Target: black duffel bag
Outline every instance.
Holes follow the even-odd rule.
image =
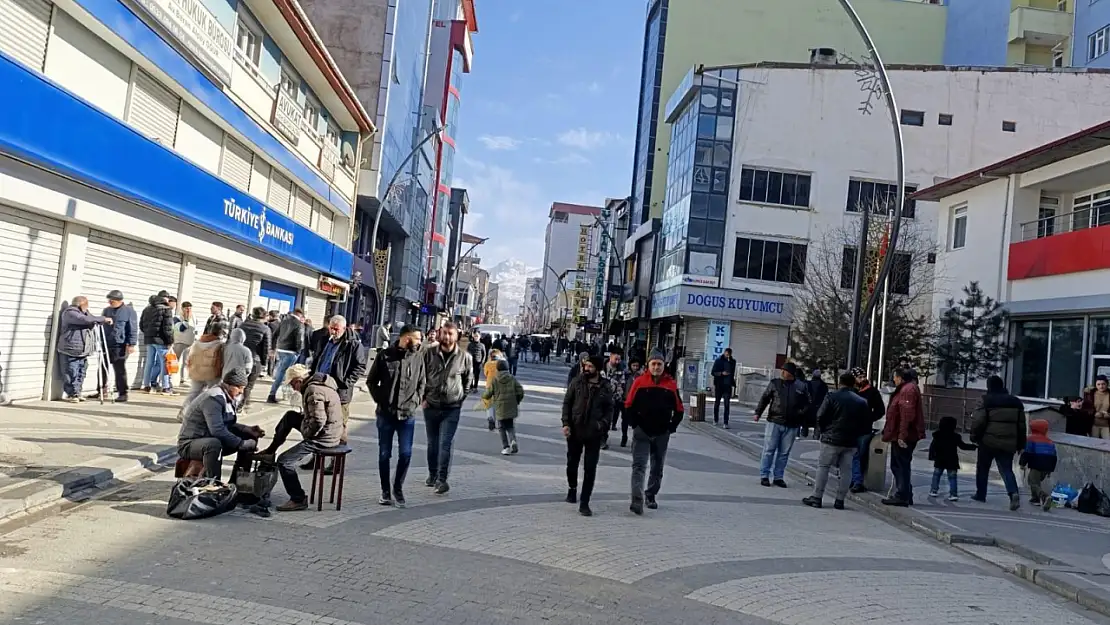
[[[186,520],[200,519],[215,516],[234,509],[236,502],[237,488],[233,485],[226,484],[216,479],[203,477],[178,479],[172,487],[167,506],[167,515],[171,517]]]

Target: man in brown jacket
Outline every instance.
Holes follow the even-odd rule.
[[[311,375],[307,367],[303,365],[293,365],[287,369],[284,381],[303,396],[302,411],[287,411],[276,427],[273,440],[263,454],[274,454],[295,428],[301,433],[303,440],[281,454],[276,461],[279,474],[290,500],[276,508],[284,512],[305,510],[308,506],[307,497],[299,482],[297,471],[298,464],[317,449],[333,447],[340,444],[343,433],[343,417],[341,401],[334,378],[325,374]]]
[[[900,507],[913,506],[913,498],[911,478],[912,474],[911,466],[914,450],[918,442],[925,438],[925,429],[922,398],[916,373],[912,368],[906,368],[896,372],[894,376],[895,390],[887,407],[885,428],[882,433],[882,442],[891,443],[890,466],[894,481],[894,492],[891,496],[882,500],[881,504]]]

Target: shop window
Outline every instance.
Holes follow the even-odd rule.
[[[1050,326],[1050,321],[1028,321],[1014,323],[1014,355],[1012,361],[1013,380],[1010,389],[1018,395],[1029,397],[1043,397],[1046,388]]]
[[[1052,398],[1059,398],[1078,395],[1083,384],[1082,373],[1084,320],[1080,319],[1070,319],[1068,320],[1052,320],[1051,325],[1047,397]]]
[[[1014,324],[1014,356],[1012,361],[1013,391],[1020,396],[1057,399],[1078,395],[1084,383],[1082,377],[1084,348],[1083,341],[1084,319],[1058,319],[1054,320],[1020,321]],[[1092,333],[1096,334],[1095,325],[1096,321],[1092,321]]]

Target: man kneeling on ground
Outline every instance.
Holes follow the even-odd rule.
[[[178,457],[188,460],[198,460],[203,462],[205,477],[220,479],[222,456],[237,455],[236,466],[249,467],[253,452],[257,450],[257,441],[265,435],[264,431],[257,426],[245,426],[237,423],[236,406],[248,381],[246,372],[236,368],[223,377],[222,383],[207,390],[195,401],[189,405],[183,417],[178,443]]]
[[[303,440],[281,454],[276,461],[279,474],[290,500],[276,508],[280,512],[299,511],[308,509],[307,496],[300,484],[297,472],[297,465],[317,450],[339,445],[343,434],[343,417],[341,401],[334,378],[325,374],[312,375],[306,366],[298,364],[286,369],[284,383],[302,395],[302,412],[287,411],[276,427],[273,440],[262,454],[274,454],[294,429],[301,433]]]

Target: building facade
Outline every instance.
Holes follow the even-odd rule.
[[[158,1],[120,2],[22,0],[0,4],[0,81],[6,92],[0,116],[0,271],[7,295],[0,327],[0,362],[5,390],[14,399],[57,396],[60,391],[52,381],[55,313],[65,301],[83,294],[97,312],[105,305],[107,291],[119,289],[138,312],[161,289],[194,304],[195,315],[203,321],[212,302],[287,311],[298,306],[319,326],[329,313],[329,301],[344,298],[351,275],[351,227],[362,142],[371,136],[374,126],[295,0],[247,5],[241,2],[195,2],[184,12]]]
[[[629,199],[627,241],[623,250],[629,286],[622,295],[622,321],[645,339],[650,309],[650,285],[657,257],[655,253],[667,182],[671,134],[662,109],[693,66],[750,63],[766,60],[802,63],[810,58],[811,48],[829,47],[858,59],[867,51],[850,20],[837,3],[820,0],[763,0],[728,2],[651,0],[647,3],[632,181]],[[870,31],[886,63],[940,64],[944,55],[947,7],[939,3],[916,0],[855,0],[853,4]]]
[[[849,291],[854,283],[856,244],[863,210],[885,217],[897,195],[895,161],[885,101],[876,98],[872,115],[858,111],[869,100],[854,66],[764,63],[691,73],[669,100],[664,116],[671,128],[671,150],[651,309],[651,333],[660,344],[699,359],[708,357],[706,338],[726,326],[740,364],[771,369],[784,359],[796,296],[818,280]],[[1101,71],[998,68],[888,67],[893,91],[897,94],[905,145],[907,193],[924,188],[940,180],[1069,133],[1106,116],[1097,104],[1110,89],[1110,74]],[[911,298],[932,281],[936,208],[909,201],[902,216],[903,245],[917,240],[917,247],[896,249],[899,270],[891,291]],[[1076,105],[1068,117],[1054,115],[1061,94]],[[927,301],[920,312],[931,312]]]
[[[975,65],[982,66],[1027,65],[1046,67],[1084,66],[1088,65],[1082,49],[1087,36],[1078,32],[1080,24],[1079,15],[1089,13],[1086,7],[1088,0],[947,0],[947,31],[945,39],[944,60],[945,65]],[[1073,52],[1080,53],[1077,58],[1073,60]]]
[[[374,119],[378,129],[363,161],[356,212],[356,230],[354,270],[361,280],[347,307],[349,317],[370,324],[376,323],[379,313],[378,292],[385,292],[385,321],[426,323],[429,319],[420,317],[425,290],[426,253],[431,240],[431,213],[434,200],[436,155],[438,151],[436,110],[424,105],[434,0],[304,0],[305,9],[342,71],[351,78],[360,102]],[[377,237],[373,230],[378,220]]]
[[[937,281],[934,305],[938,312],[946,307],[948,298],[960,299],[962,288],[972,281],[977,281],[985,294],[1004,304],[1010,315],[1009,337],[1015,349],[1006,372],[1011,391],[1023,397],[1059,400],[1075,396],[1098,375],[1110,375],[1110,294],[1104,281],[1110,279],[1110,257],[1106,243],[1110,234],[1110,123],[1106,122],[942,182],[917,194],[920,204],[934,203],[941,217],[937,222],[938,266],[945,268]]]
[[[594,227],[601,214],[601,208],[581,205],[555,202],[549,210],[549,221],[545,233],[544,272],[542,279],[542,289],[547,302],[553,302],[559,293],[561,276],[568,271],[575,271],[575,280],[567,289],[573,311],[568,316],[572,318],[588,317],[592,296],[590,274],[591,256],[594,245]]]

